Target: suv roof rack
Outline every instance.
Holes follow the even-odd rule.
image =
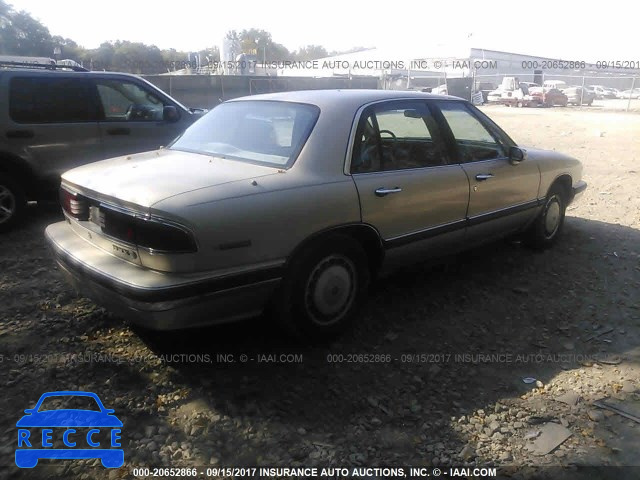
[[[0,67],[8,67],[27,68],[51,70],[70,70],[78,72],[86,72],[91,71],[85,68],[80,66],[62,65],[53,63],[49,64],[45,63],[18,62],[12,61],[4,61],[0,60]]]

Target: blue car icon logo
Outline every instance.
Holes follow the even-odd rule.
[[[25,410],[26,415],[17,422],[18,432],[18,447],[15,452],[15,464],[21,468],[34,468],[40,459],[100,459],[103,466],[107,468],[120,468],[124,463],[124,452],[120,444],[122,422],[113,414],[114,410],[105,408],[98,396],[94,393],[79,391],[60,391],[44,393],[40,398],[34,408]]]

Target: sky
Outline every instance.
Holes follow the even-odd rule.
[[[25,10],[46,25],[52,34],[70,38],[85,48],[94,48],[108,40],[126,40],[186,51],[194,51],[220,45],[226,31],[259,28],[270,32],[274,41],[282,44],[292,51],[309,44],[323,45],[327,50],[346,50],[356,46],[377,47],[404,57],[410,52],[418,57],[428,57],[431,45],[483,48],[569,60],[593,62],[600,60],[640,60],[640,43],[637,36],[640,3],[593,4],[581,1],[544,2],[513,0],[509,1],[463,2],[453,0],[429,2],[409,0],[386,2],[336,0],[306,1],[245,0],[241,2],[181,0],[175,3],[144,0],[108,0],[97,3],[85,0],[7,0],[17,10]]]

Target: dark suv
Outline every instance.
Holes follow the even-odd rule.
[[[0,64],[0,232],[9,230],[19,221],[28,200],[50,199],[57,190],[61,173],[76,166],[112,157],[156,149],[169,143],[179,135],[202,114],[202,110],[188,109],[144,79],[134,75],[120,73],[87,71],[83,69],[56,68],[48,66]]]

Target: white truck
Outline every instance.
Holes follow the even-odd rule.
[[[504,77],[500,86],[495,90],[489,93],[487,99],[488,103],[501,104],[520,107],[527,106],[536,106],[539,102],[533,97],[529,95],[527,85],[520,83],[517,77]]]

